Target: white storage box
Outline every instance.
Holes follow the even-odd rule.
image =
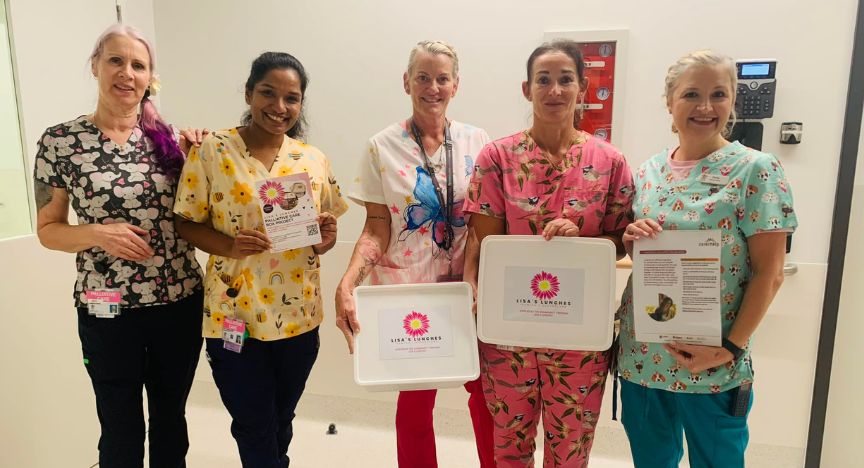
[[[358,320],[362,331],[355,337],[354,368],[354,379],[357,384],[372,390],[413,390],[456,387],[479,377],[479,359],[475,321],[472,312],[472,291],[467,282],[417,284],[357,287],[354,292]]]
[[[540,236],[505,236],[484,237],[480,258],[477,326],[479,339],[487,343],[515,346],[594,351],[606,350],[611,346],[613,335],[615,278],[615,245],[607,239],[556,237],[547,242]]]

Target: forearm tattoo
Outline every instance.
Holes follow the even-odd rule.
[[[363,260],[363,264],[360,267],[354,282],[354,286],[360,286],[363,282],[367,275],[373,268],[381,256],[381,250],[377,243],[373,240],[361,235],[358,244],[357,250]]]
[[[358,271],[358,273],[353,285],[355,287],[361,286],[367,274],[367,267],[366,265],[362,265]]]
[[[36,211],[38,211],[52,201],[54,187],[38,179],[34,179],[34,194],[36,205]]]

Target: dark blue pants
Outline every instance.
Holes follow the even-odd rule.
[[[752,402],[752,391],[749,398],[746,414],[734,417],[731,412],[733,400],[738,392],[738,388],[715,394],[695,394],[679,393],[658,389],[648,389],[632,382],[621,380],[622,423],[628,436],[635,468],[677,468],[684,454],[682,434],[686,436],[690,467],[695,468],[743,468],[745,452],[749,438],[747,419]]]
[[[247,339],[241,353],[224,350],[221,338],[207,338],[206,347],[214,379],[224,404],[232,417],[231,432],[237,443],[243,468],[286,468],[289,464],[287,453],[293,434],[292,423],[296,406],[304,390],[306,381],[318,354],[319,342],[318,327],[308,332],[294,337],[271,341]]]
[[[78,308],[78,328],[85,364],[95,392],[97,412],[101,427],[99,446],[99,467],[104,468],[137,468],[143,466],[145,433],[142,390],[146,388],[148,400],[150,466],[154,468],[183,468],[189,443],[185,415],[185,406],[200,355],[203,294],[199,292],[172,304],[139,308],[124,308],[116,318],[99,318],[89,315],[86,308]]]

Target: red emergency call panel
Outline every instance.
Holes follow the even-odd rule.
[[[615,77],[616,41],[606,42],[587,42],[581,43],[581,49],[586,66],[585,73],[588,83],[588,88],[584,97],[583,114],[580,124],[581,129],[611,143],[613,129],[612,124]]]

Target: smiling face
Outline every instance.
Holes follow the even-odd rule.
[[[447,107],[450,101],[456,94],[458,87],[458,78],[454,74],[454,63],[448,55],[425,52],[418,52],[411,69],[403,75],[403,85],[406,93],[411,96],[415,116],[416,114],[432,117],[437,117],[445,115]]]
[[[531,75],[528,81],[522,83],[523,95],[532,102],[535,124],[560,124],[565,121],[568,125],[572,125],[580,101],[585,90],[586,81],[578,76],[576,62],[568,55],[560,51],[553,51],[537,56],[531,67]]]
[[[113,107],[134,107],[140,103],[152,78],[152,72],[150,55],[144,43],[129,36],[117,34],[110,37],[106,40],[100,53],[91,60],[91,71],[98,81],[99,87],[99,103]]]
[[[712,66],[692,66],[681,74],[671,92],[667,97],[667,106],[681,140],[691,140],[695,142],[703,142],[721,138],[734,108],[734,88],[728,72],[720,65]]]
[[[293,68],[276,68],[267,72],[246,95],[246,101],[250,107],[251,121],[250,125],[271,135],[280,135],[284,134],[295,125],[300,117],[302,106],[302,95],[300,76]]]

